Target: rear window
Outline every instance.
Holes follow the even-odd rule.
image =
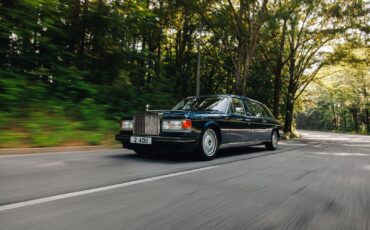
[[[274,118],[273,114],[271,112],[267,107],[268,106],[262,105],[260,106],[262,107],[264,114],[264,116],[268,118],[272,118],[270,119]]]
[[[246,103],[247,103],[248,111],[249,115],[257,117],[262,117],[264,116],[263,111],[263,110],[259,104],[255,102],[247,100]]]
[[[273,119],[274,117],[269,109],[263,104],[252,101],[247,100],[244,102],[246,102],[248,110],[249,115],[259,117],[263,117]]]

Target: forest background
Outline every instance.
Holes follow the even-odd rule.
[[[265,103],[284,126],[285,137],[293,136],[297,128],[369,134],[370,82],[369,55],[370,1],[349,0],[162,0],[0,0],[0,147],[58,146],[114,143],[114,133],[118,131],[120,116],[144,111],[146,103],[157,109],[170,109],[182,98],[195,94],[198,59],[200,62],[200,94],[232,93],[244,95]]]

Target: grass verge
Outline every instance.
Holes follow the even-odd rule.
[[[37,112],[22,118],[16,116],[6,115],[2,114],[0,118],[0,148],[33,147],[45,147],[68,146],[93,145],[110,145],[117,144],[114,139],[114,135],[117,130],[117,123],[113,121],[95,117],[86,121],[73,119],[69,117],[61,115],[48,113]]]

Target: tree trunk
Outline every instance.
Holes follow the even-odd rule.
[[[291,133],[292,131],[293,114],[294,110],[294,100],[288,99],[286,103],[285,124],[284,122],[284,133]]]
[[[267,9],[266,5],[267,5],[268,0],[263,0],[262,4],[258,8],[255,1],[239,1],[239,10],[236,10],[231,0],[228,0],[228,3],[231,10],[233,19],[235,23],[236,40],[238,41],[237,58],[236,62],[234,62],[235,74],[235,87],[234,92],[237,94],[244,95],[246,92],[246,88],[247,80],[250,74],[250,66],[251,66],[261,27],[263,23]]]
[[[358,112],[358,108],[354,107],[350,109],[351,113],[352,113],[352,117],[354,124],[354,126],[353,127],[356,132],[360,131],[359,130]]]
[[[347,128],[347,119],[346,116],[347,118],[347,113],[345,112],[344,111],[343,118],[344,129],[346,132]]]
[[[155,73],[157,77],[161,77],[161,58],[162,54],[161,47],[161,41],[160,41],[161,39],[159,38],[157,50],[155,65],[154,69],[155,71]]]
[[[275,73],[274,91],[274,95],[273,110],[273,114],[276,119],[280,118],[279,117],[279,109],[280,97],[282,85],[281,73],[282,71],[281,69],[277,69]]]
[[[10,42],[9,35],[8,31],[4,31],[3,33],[9,36],[0,36],[0,53],[1,51],[2,55],[0,55],[0,65],[3,64],[7,63],[9,61],[8,54],[10,49],[9,44]]]
[[[369,109],[367,108],[365,108],[365,116],[366,130],[369,135],[370,133],[370,122],[369,113]]]
[[[337,116],[335,111],[335,107],[333,103],[331,106],[333,118],[333,125],[335,130],[339,129],[338,128],[338,121]]]
[[[85,0],[83,6],[83,13],[81,27],[81,43],[79,51],[80,56],[81,55],[85,54],[84,53],[86,42],[86,31],[87,29],[88,7],[89,0]]]
[[[104,36],[103,32],[104,24],[102,20],[104,19],[103,10],[104,5],[104,1],[102,0],[98,0],[97,4],[97,8],[96,12],[97,16],[96,21],[94,26],[93,45],[93,49],[94,53],[98,54],[102,53],[101,47],[103,42],[103,36]]]
[[[190,21],[191,17],[189,16],[188,12],[185,11],[183,14],[184,20],[182,26],[179,30],[176,37],[176,65],[175,63],[176,68],[175,72],[177,85],[176,83],[177,92],[177,96],[178,95],[182,97],[187,96],[188,82],[188,80],[186,70],[184,67],[186,62],[187,54],[187,46],[189,47],[191,43],[191,36],[193,32],[193,31],[190,27]]]
[[[244,56],[243,47],[242,41],[239,41],[238,46],[238,50],[236,63],[235,70],[235,93],[239,95],[243,94],[242,93],[243,84],[242,79],[242,66]]]
[[[369,135],[370,133],[370,124],[369,111],[368,104],[369,106],[368,97],[368,93],[366,84],[364,84],[363,87],[363,92],[365,100],[365,110],[364,108],[365,112],[365,118],[364,120],[366,124],[366,130]],[[367,81],[363,81],[364,83]]]
[[[286,27],[287,21],[288,20],[284,19],[283,29],[280,42],[278,56],[276,61],[274,89],[274,95],[273,110],[273,114],[275,118],[279,119],[280,105],[280,99],[282,84],[282,73],[285,63],[283,63],[283,55],[285,43],[286,35]]]
[[[80,13],[80,0],[75,0],[74,2],[72,18],[71,19],[70,35],[69,46],[69,50],[72,52],[76,51],[75,50],[76,44],[78,40],[79,19]]]
[[[159,3],[159,25],[160,25],[158,29],[159,29],[159,33],[157,37],[157,50],[156,54],[155,63],[154,69],[156,77],[161,77],[161,65],[162,47],[162,43],[163,29],[164,25],[163,25],[162,21],[164,17],[163,12],[163,3],[161,0]]]
[[[246,93],[247,85],[247,81],[250,75],[250,69],[252,62],[252,57],[254,52],[254,48],[251,49],[253,50],[248,51],[248,52],[245,63],[244,64],[243,71],[242,86],[242,90],[241,95],[245,95]]]
[[[292,58],[290,59],[289,74],[289,81],[287,99],[286,103],[285,122],[284,129],[284,133],[291,133],[292,131],[293,114],[294,106],[295,91],[294,80],[294,76],[295,60],[292,54]]]

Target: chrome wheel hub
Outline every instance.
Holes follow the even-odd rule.
[[[203,136],[202,145],[204,153],[208,156],[213,156],[215,153],[216,152],[218,143],[217,142],[217,137],[214,131],[210,129],[206,130]]]
[[[272,139],[272,146],[275,148],[277,148],[278,143],[278,139],[277,134],[276,132],[273,132]]]

